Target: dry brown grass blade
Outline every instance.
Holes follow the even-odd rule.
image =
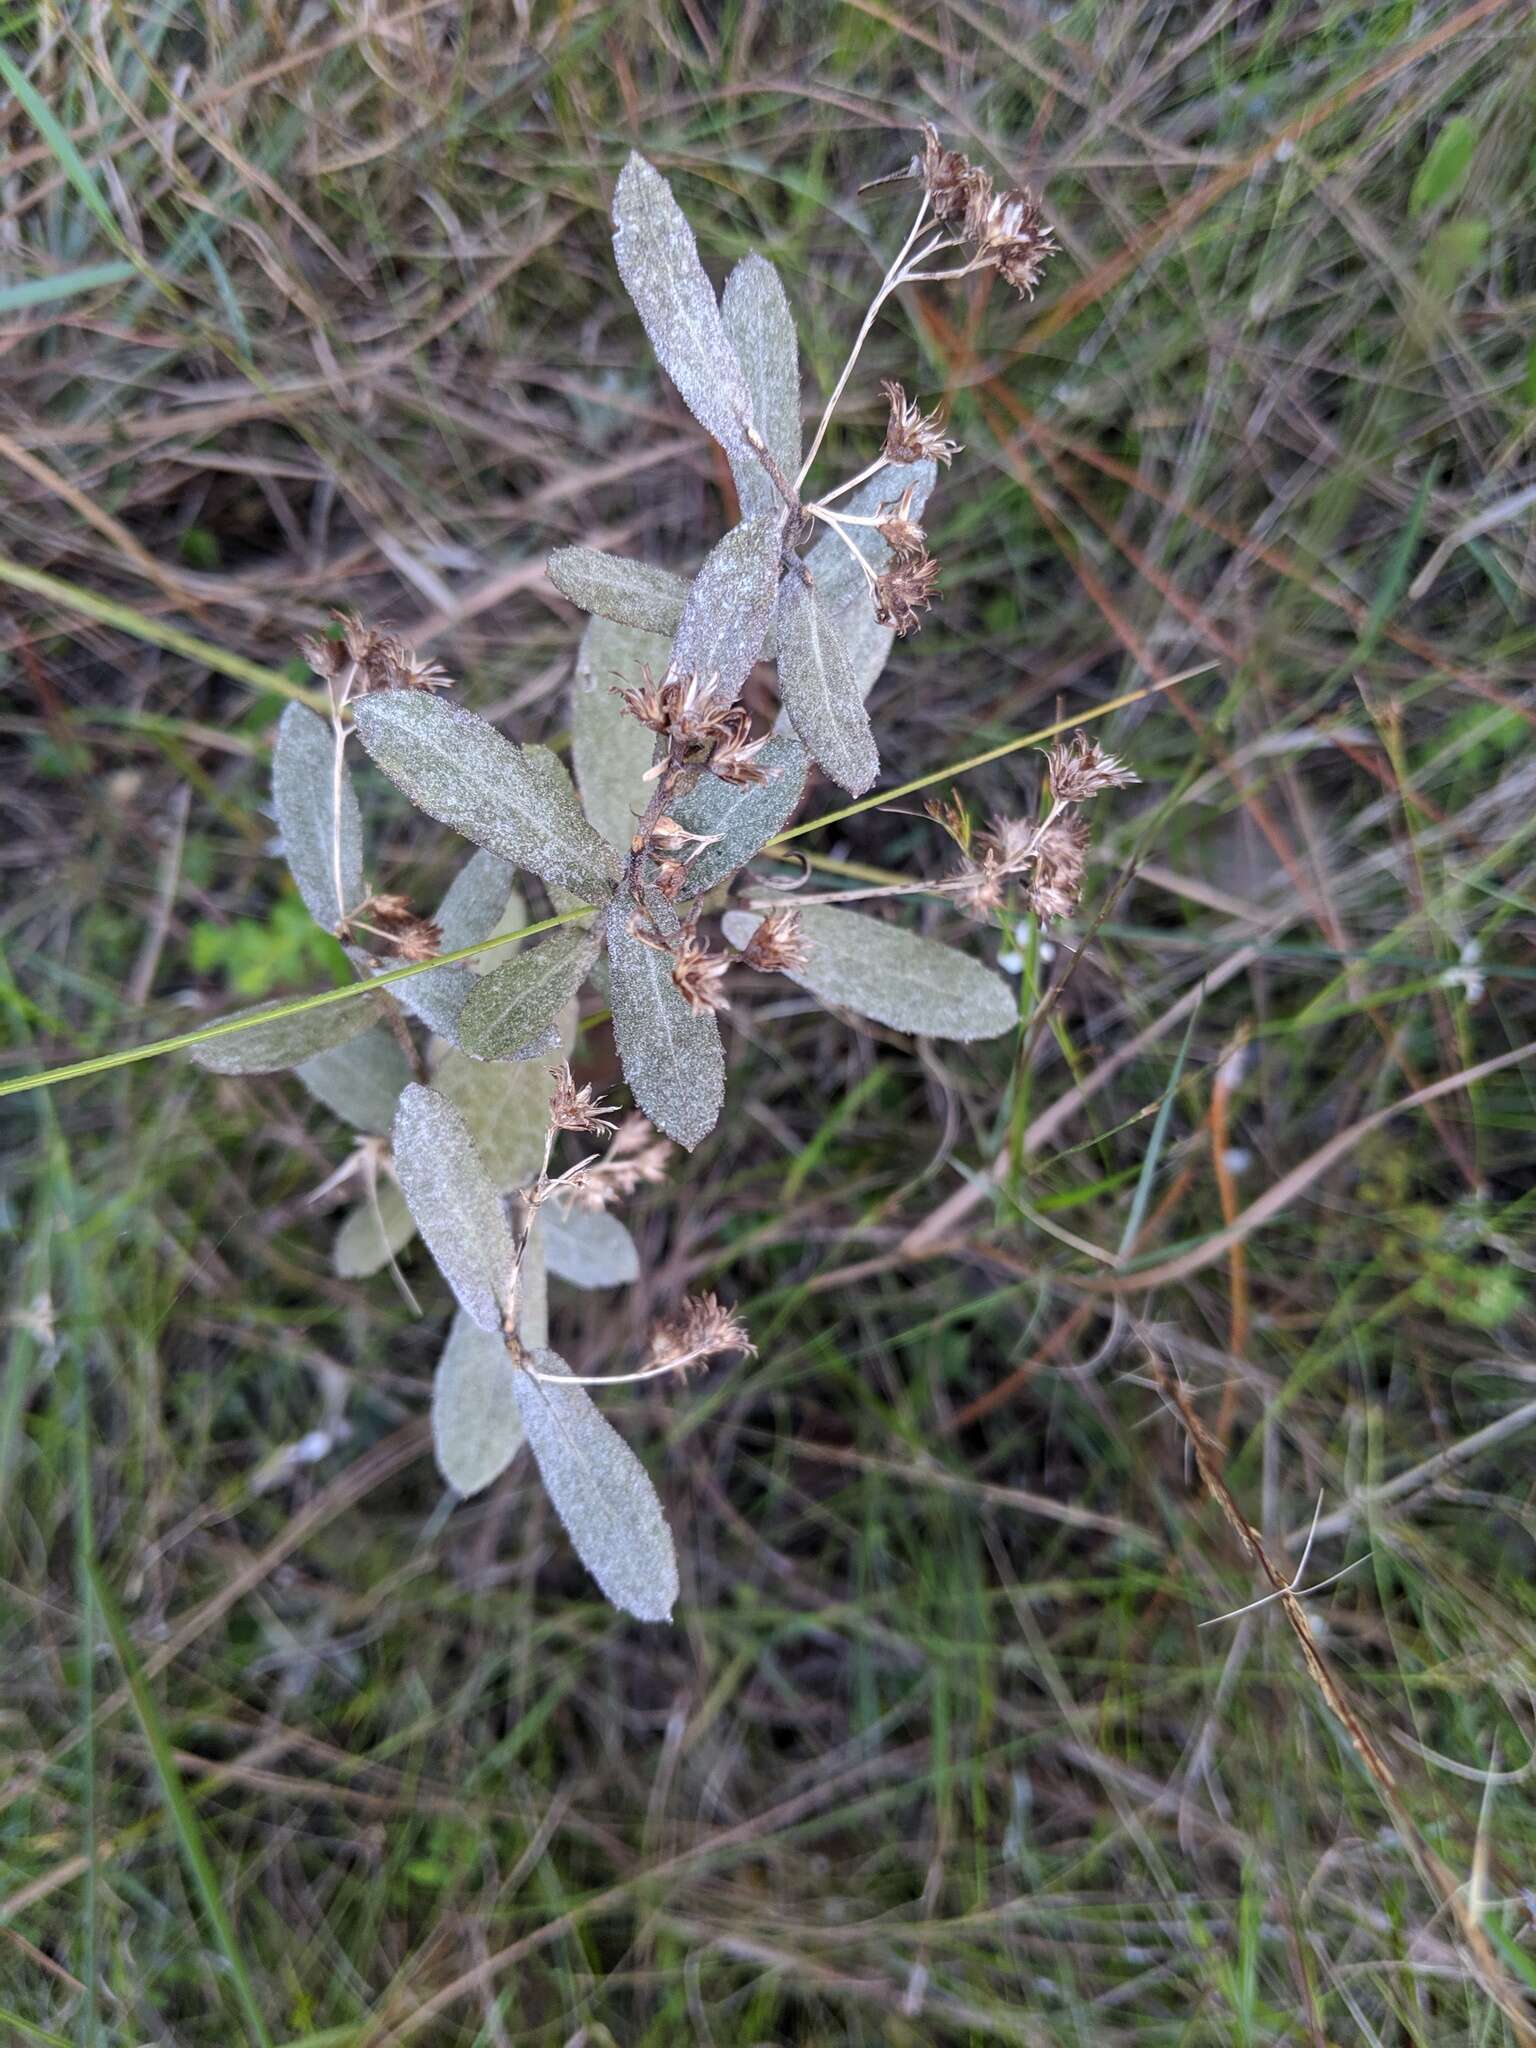
[[[1149,1353],[1151,1372],[1160,1393],[1176,1410],[1188,1437],[1202,1484],[1272,1589],[1296,1641],[1304,1666],[1328,1709],[1340,1723],[1378,1791],[1398,1831],[1427,1882],[1457,1926],[1470,1961],[1484,1989],[1508,2019],[1520,2048],[1536,2048],[1536,2029],[1528,2003],[1506,1973],[1469,1904],[1466,1889],[1423,1836],[1402,1799],[1396,1775],[1324,1658],[1290,1579],[1280,1573],[1268,1555],[1261,1536],[1242,1513],[1222,1475],[1222,1445],[1201,1420],[1187,1392],[1156,1355]]]

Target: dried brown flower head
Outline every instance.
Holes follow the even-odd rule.
[[[1030,908],[1044,923],[1070,916],[1080,900],[1090,833],[1085,821],[1073,813],[1054,819],[1042,829],[1037,842],[1034,865],[1027,892]]]
[[[714,1294],[684,1298],[675,1312],[653,1326],[643,1371],[659,1373],[674,1371],[686,1374],[691,1369],[705,1367],[712,1358],[731,1351],[757,1355],[746,1329],[732,1310],[722,1306]]]
[[[729,955],[713,953],[705,942],[691,928],[681,933],[671,948],[673,960],[671,980],[695,1014],[707,1014],[728,1009],[729,1001],[721,984],[732,963]]]
[[[1046,261],[1056,250],[1052,229],[1043,221],[1036,198],[1028,188],[1015,188],[996,194],[990,175],[970,163],[960,152],[945,148],[932,124],[924,124],[924,154],[911,160],[910,173],[924,181],[934,215],[956,241],[969,242],[974,249],[969,269],[993,268],[1022,295],[1032,296]]]
[[[577,1091],[569,1062],[550,1070],[556,1083],[550,1106],[550,1120],[554,1127],[568,1131],[607,1135],[615,1129],[611,1105],[595,1098],[590,1083]]]
[[[696,833],[689,830],[669,814],[663,814],[655,820],[650,830],[649,843],[651,847],[665,855],[674,856],[682,855],[687,861],[693,859],[709,845],[715,843],[721,835]],[[684,849],[690,847],[693,851],[684,855]]]
[[[942,223],[952,225],[964,220],[971,205],[978,181],[989,183],[985,173],[978,171],[962,153],[945,146],[936,128],[930,122],[923,125],[924,147],[921,157],[913,157],[910,174],[921,178],[927,190],[933,215]]]
[[[352,669],[346,692],[349,698],[395,689],[434,691],[451,687],[451,679],[437,662],[419,656],[414,648],[387,630],[368,626],[359,617],[338,613],[334,615],[342,627],[341,646]],[[306,659],[315,665],[313,650],[337,645],[333,642],[303,642]],[[332,679],[342,672],[340,664],[315,671]]]
[[[962,452],[961,445],[945,437],[942,431],[943,423],[939,409],[925,416],[916,404],[908,401],[901,383],[885,380],[881,386],[890,406],[890,417],[882,453],[887,463],[910,464],[929,458],[948,466],[956,454]]]
[[[916,491],[910,485],[889,517],[880,522],[878,530],[899,561],[913,561],[922,558],[925,552],[925,536],[923,528],[911,514]]]
[[[301,636],[298,643],[301,654],[314,675],[327,682],[337,680],[349,664],[350,658],[342,641],[321,635]]]
[[[978,859],[966,859],[948,887],[959,907],[969,916],[984,922],[1000,909],[1006,899],[1006,878],[990,849],[984,849]]]
[[[740,785],[760,784],[768,781],[768,774],[756,758],[766,746],[769,734],[752,739],[750,715],[739,707],[732,707],[735,722],[730,732],[716,743],[708,763],[709,772],[719,780]]]
[[[963,852],[969,853],[973,834],[973,822],[959,796],[953,793],[947,798],[930,797],[925,802],[925,809],[928,816],[941,827]]]
[[[642,724],[666,738],[669,743],[686,749],[702,746],[711,748],[737,733],[748,714],[717,697],[718,674],[702,677],[695,673],[679,673],[670,669],[658,684],[647,665],[642,667],[642,684],[629,690],[617,689],[628,711]]]
[[[414,911],[407,896],[387,893],[368,898],[346,921],[383,939],[392,953],[403,961],[414,963],[434,958],[441,949],[442,933],[438,924]]]
[[[1032,297],[1048,258],[1056,252],[1052,228],[1042,220],[1038,204],[1028,188],[1016,188],[993,199],[975,237],[980,254],[992,261],[1005,282],[1013,286],[1021,296]]]
[[[939,566],[932,558],[921,556],[910,560],[898,559],[887,572],[876,580],[873,587],[876,615],[880,622],[891,627],[900,638],[921,625],[920,615],[932,601]]]
[[[628,1198],[640,1185],[658,1183],[665,1179],[667,1161],[673,1148],[669,1140],[658,1137],[649,1122],[637,1113],[631,1113],[621,1124],[603,1160],[567,1178],[566,1184],[579,1207],[601,1210],[611,1202]]]
[[[804,938],[800,913],[791,907],[769,911],[741,952],[741,960],[746,965],[763,972],[792,972],[804,966],[809,954],[808,941]]]
[[[1060,804],[1084,802],[1108,790],[1137,784],[1141,778],[1114,755],[1104,751],[1095,740],[1080,730],[1070,735],[1066,742],[1058,741],[1047,751],[1047,770],[1053,799]]]

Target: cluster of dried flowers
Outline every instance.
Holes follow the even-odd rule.
[[[448,676],[393,635],[347,617],[303,648],[328,695],[329,719],[290,705],[279,728],[272,795],[284,853],[310,915],[343,941],[366,990],[349,1003],[252,1019],[201,1048],[202,1063],[226,1074],[295,1068],[309,1089],[359,1133],[353,1161],[326,1185],[361,1192],[336,1241],[337,1271],[353,1277],[390,1268],[418,1232],[460,1304],[433,1383],[433,1429],[440,1469],[461,1495],[490,1484],[526,1443],[581,1557],[608,1598],[642,1619],[667,1618],[677,1591],[676,1552],[654,1488],[586,1390],[685,1373],[752,1345],[744,1325],[713,1294],[683,1300],[647,1335],[634,1370],[577,1378],[549,1344],[548,1281],[617,1286],[639,1278],[639,1249],[615,1211],[714,1128],[726,1089],[718,1018],[737,968],[784,976],[831,1006],[903,1032],[968,1040],[1004,1035],[1017,1023],[1013,989],[986,965],[899,924],[814,902],[723,911],[723,946],[704,935],[727,886],[790,822],[813,765],[858,797],[880,767],[866,702],[897,637],[915,629],[936,591],[923,514],[937,477],[962,450],[893,382],[882,449],[859,473],[813,495],[805,486],[879,308],[902,285],[992,270],[1027,294],[1054,245],[1028,192],[1004,191],[930,131],[902,178],[922,184],[916,220],[884,277],[805,452],[795,323],[773,265],[749,255],[717,298],[670,188],[638,155],[625,165],[613,203],[617,265],[662,366],[730,463],[743,513],[690,578],[584,547],[551,557],[551,581],[591,618],[581,644],[571,705],[572,772],[546,747],[514,743],[447,697]],[[1086,833],[1076,807],[1136,778],[1089,742],[1051,752],[1049,812],[1037,826],[1006,818],[975,836],[959,807],[944,815],[965,862],[949,890],[976,915],[1000,908],[1015,877],[1040,917],[1065,917],[1080,894]],[[352,736],[416,806],[478,847],[431,914],[365,882],[362,822],[346,761]],[[596,972],[634,1112],[624,1116],[569,1067],[583,989]],[[756,732],[741,693],[765,651],[776,661],[782,712],[777,728]],[[545,889],[551,913],[530,928],[526,881]],[[608,1142],[556,1169],[556,1147],[571,1140]]]

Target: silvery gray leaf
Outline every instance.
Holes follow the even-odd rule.
[[[377,1181],[376,1198],[366,1198],[350,1211],[337,1232],[333,1246],[333,1262],[336,1273],[343,1278],[365,1278],[378,1272],[416,1237],[416,1224],[394,1179],[381,1175]]]
[[[642,321],[657,358],[696,418],[733,457],[747,454],[744,432],[752,417],[751,401],[743,372],[727,335],[712,286],[699,259],[695,238],[665,179],[637,153],[632,152],[618,180],[613,207],[615,255],[620,275]]]
[[[808,757],[799,742],[786,734],[770,737],[757,760],[768,778],[762,784],[734,785],[705,773],[688,796],[674,805],[674,814],[688,831],[720,835],[715,843],[705,847],[689,865],[686,892],[692,899],[707,893],[753,858],[789,821],[801,799],[808,770]]]
[[[434,1259],[465,1312],[482,1330],[501,1330],[513,1260],[513,1244],[500,1196],[479,1156],[464,1117],[444,1093],[414,1083],[403,1092],[396,1113],[393,1136],[395,1170],[412,1216]]]
[[[490,937],[510,906],[514,868],[499,856],[482,848],[462,867],[444,897],[435,917],[442,930],[441,952],[447,953]],[[459,1020],[465,1003],[480,983],[475,961],[455,962],[397,985],[403,1006],[438,1035],[455,1044],[459,1043]],[[488,956],[492,966],[506,955]]]
[[[787,977],[823,1000],[904,1032],[963,1041],[995,1037],[1014,1029],[1018,1022],[1017,995],[1001,976],[955,949],[862,914],[807,904],[800,905],[801,929],[808,946],[807,962]],[[722,923],[727,937],[734,946],[744,946],[761,920],[757,913],[728,912]]]
[[[687,582],[661,568],[578,544],[553,551],[547,561],[547,572],[558,590],[582,610],[620,624],[671,638],[680,622],[688,588]]]
[[[528,1440],[548,1494],[581,1560],[609,1601],[642,1621],[669,1621],[679,1586],[673,1541],[659,1499],[642,1465],[557,1354],[542,1348],[526,1355],[528,1370],[515,1373],[514,1388]],[[534,1379],[531,1372],[559,1375],[563,1384]]]
[[[505,907],[493,926],[483,935],[489,949],[476,955],[467,963],[478,976],[488,973],[512,955],[518,942],[512,935],[520,935],[531,921],[526,901],[516,888],[509,893]],[[490,944],[499,940],[510,940],[509,944]]]
[[[786,515],[782,509],[746,520],[728,532],[709,553],[692,585],[670,656],[675,672],[712,680],[712,694],[731,702],[739,695],[762,648],[777,597]]]
[[[344,1044],[326,1049],[297,1068],[298,1077],[314,1097],[354,1129],[383,1136],[391,1130],[396,1100],[412,1076],[404,1053],[391,1031],[379,1027],[363,1033]]]
[[[549,1337],[545,1225],[542,1213],[535,1211],[523,1257],[519,1281],[516,1323],[518,1339],[526,1351],[548,1345]]]
[[[462,1310],[456,1315],[433,1379],[431,1418],[435,1458],[442,1477],[461,1497],[470,1497],[490,1485],[510,1464],[525,1440],[522,1416],[513,1385],[517,1373],[502,1333],[480,1330]]]
[[[616,851],[627,856],[637,821],[649,799],[651,787],[644,779],[655,758],[656,735],[628,713],[618,690],[640,687],[646,665],[659,680],[669,658],[669,643],[658,636],[595,617],[585,630],[577,658],[571,696],[572,759],[577,786],[588,819]]]
[[[549,1063],[539,1059],[520,1063],[481,1061],[460,1050],[444,1050],[433,1075],[434,1085],[455,1105],[466,1123],[485,1170],[497,1192],[507,1193],[534,1180],[542,1162],[554,1082]]]
[[[318,925],[331,932],[363,897],[361,815],[349,775],[343,762],[338,791],[332,731],[325,721],[301,704],[289,703],[279,723],[273,762],[273,803],[286,860],[307,909]],[[337,823],[339,819],[341,899],[337,894]]]
[[[356,998],[274,1018],[268,1023],[254,1022],[228,1035],[212,1039],[192,1049],[193,1062],[209,1071],[222,1074],[268,1073],[296,1067],[329,1048],[347,1043],[379,1021],[379,1005],[375,998]],[[225,1021],[232,1024],[239,1019],[262,1019],[282,1005],[270,1004],[231,1014]]]
[[[886,507],[894,507],[909,487],[913,490],[912,517],[920,519],[936,482],[938,465],[930,458],[915,464],[888,464],[835,508],[854,517],[873,517]],[[827,530],[808,552],[805,560],[813,575],[818,595],[831,616],[855,604],[872,611],[872,602],[865,579],[841,537]],[[845,529],[876,575],[883,573],[891,559],[890,546],[872,525]]]
[[[484,720],[430,693],[391,689],[362,699],[356,707],[357,728],[369,755],[421,810],[512,864],[601,901],[611,894],[620,872],[616,856],[584,818],[563,765],[546,748],[514,746]]]
[[[874,783],[880,764],[873,733],[837,620],[797,574],[786,575],[778,603],[778,669],[782,702],[801,741],[826,774],[853,796],[860,796]]]
[[[585,1289],[629,1285],[640,1276],[639,1254],[631,1233],[618,1218],[604,1211],[573,1206],[568,1210],[557,1200],[546,1203],[540,1212],[548,1270],[558,1277]]]
[[[671,980],[669,956],[643,944],[629,929],[633,907],[626,897],[611,904],[605,922],[608,940],[615,1039],[624,1076],[641,1110],[667,1135],[690,1150],[715,1126],[724,1096],[724,1055],[714,1016],[694,1014]],[[664,905],[656,913],[674,929],[676,920],[663,918]]]
[[[742,259],[729,274],[721,300],[722,321],[742,366],[751,399],[757,430],[790,486],[794,484],[801,460],[801,415],[798,346],[793,316],[775,266],[755,251]],[[750,451],[744,459],[732,458],[732,469],[744,517],[779,508],[784,502],[763,464]]]
[[[554,1018],[580,990],[598,956],[601,940],[578,925],[557,929],[487,976],[473,978],[473,988],[459,1015],[457,1039],[463,1050],[483,1060],[520,1060],[534,1058],[545,1049]]]

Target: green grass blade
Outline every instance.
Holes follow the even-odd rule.
[[[113,1644],[173,1827],[216,1943],[228,1968],[250,2039],[260,2048],[272,2048],[272,2038],[267,2029],[192,1806],[176,1768],[171,1746],[125,1629],[92,1561],[86,1566],[99,1613]]]
[[[63,124],[7,51],[0,44],[0,76],[16,96],[41,137],[58,162],[63,173],[112,240],[131,257],[131,251],[119,223]]]
[[[1197,1001],[1191,1011],[1168,1084],[1158,1108],[1141,1171],[1122,1235],[1119,1251],[1122,1260],[1129,1256],[1144,1222],[1175,1099],[1201,1003]]]
[[[136,275],[135,266],[125,261],[114,261],[80,267],[66,272],[0,287],[0,315],[9,314],[125,281]]]

